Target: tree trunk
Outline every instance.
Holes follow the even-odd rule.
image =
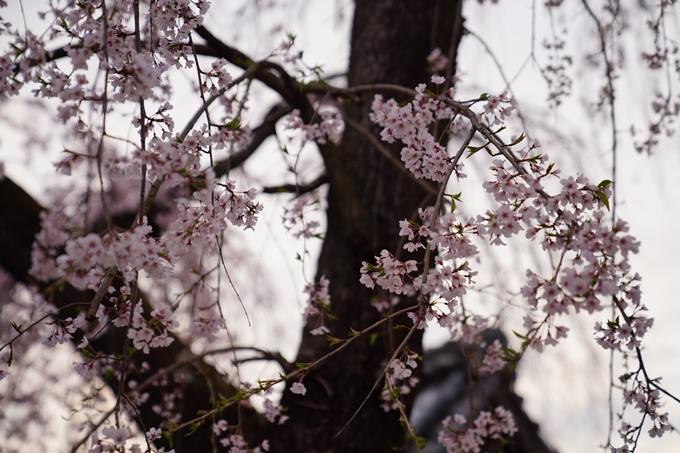
[[[381,316],[369,303],[376,298],[389,298],[389,294],[366,288],[359,281],[362,261],[372,262],[382,249],[396,251],[399,241],[399,221],[416,216],[418,208],[434,202],[433,197],[380,154],[366,138],[347,126],[339,152],[351,178],[351,189],[359,200],[361,218],[348,219],[341,207],[344,187],[338,187],[331,182],[327,213],[328,227],[318,265],[317,278],[324,276],[330,279],[331,311],[338,320],[327,323],[333,337],[348,338],[350,329],[360,330],[379,320]],[[407,329],[395,330],[386,325],[379,333],[378,340],[371,346],[368,338],[361,339],[304,378],[307,393],[303,398],[286,390],[282,403],[289,411],[290,419],[281,429],[273,445],[279,451],[330,452],[383,452],[404,451],[405,436],[396,411],[384,412],[380,405],[380,393],[383,388],[382,372],[389,358],[403,338]],[[348,80],[349,86],[377,83],[388,83],[411,87],[429,80],[426,57],[435,46],[448,55],[450,42],[457,47],[462,29],[461,9],[458,1],[357,0],[354,19]],[[297,361],[309,362],[332,350],[327,339],[308,334],[312,326],[306,326]],[[349,105],[345,113],[353,121],[378,136],[378,131],[368,118],[373,95],[366,94],[361,105]],[[420,349],[420,332],[410,340],[408,348],[419,353]],[[413,323],[405,317],[397,323],[410,327]],[[400,145],[389,148],[398,157]],[[416,302],[403,298],[401,307]]]

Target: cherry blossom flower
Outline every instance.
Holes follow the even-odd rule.
[[[161,429],[158,429],[154,427],[153,427],[147,432],[147,436],[151,441],[159,439],[162,437],[162,433]]]
[[[307,390],[305,386],[300,381],[293,383],[290,388],[290,392],[304,396],[305,395]]]

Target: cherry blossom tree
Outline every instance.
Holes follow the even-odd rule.
[[[409,418],[423,359],[422,334],[427,324],[442,326],[460,344],[470,384],[496,373],[511,373],[527,354],[537,354],[567,338],[566,314],[595,315],[594,343],[625,358],[627,366],[610,386],[622,396],[623,409],[614,417],[605,448],[612,452],[634,452],[641,436],[660,437],[672,428],[664,403],[678,400],[645,365],[642,344],[653,322],[642,297],[641,277],[629,262],[641,245],[616,213],[617,81],[624,60],[622,48],[632,7],[649,18],[644,30],[651,45],[641,56],[649,71],[668,74],[668,83],[652,103],[648,135],[633,134],[631,144],[651,154],[680,111],[677,95],[678,49],[666,18],[678,11],[673,0],[631,7],[615,1],[579,2],[594,31],[592,58],[602,88],[593,106],[609,119],[614,173],[603,181],[561,170],[509,90],[466,97],[458,94],[457,59],[461,39],[483,39],[464,25],[467,1],[356,0],[347,73],[335,78],[307,62],[292,35],[260,59],[233,47],[206,23],[212,6],[204,0],[46,2],[42,28],[1,21],[0,30],[7,43],[0,58],[0,99],[7,105],[35,96],[62,127],[64,148],[47,206],[41,206],[7,176],[0,183],[0,263],[12,280],[11,295],[2,300],[0,335],[0,391],[12,406],[39,397],[19,392],[23,370],[37,366],[33,355],[49,351],[73,358],[68,383],[80,397],[63,403],[73,407],[71,451],[105,452],[178,451],[392,451],[425,446]],[[236,323],[259,323],[241,292],[260,283],[238,274],[248,257],[239,257],[239,243],[261,227],[263,208],[283,196],[282,225],[302,249],[297,257],[302,267],[317,269],[306,285],[301,345],[294,360],[286,360],[273,340],[265,349],[231,335]],[[493,249],[531,243],[551,266],[526,268],[511,300],[522,312],[519,323],[502,326],[515,337],[511,343],[484,340],[486,330],[501,325],[500,314],[484,315],[471,296]],[[481,403],[470,397],[469,411],[442,420],[438,441],[446,452],[523,451],[521,415],[485,396]],[[550,93],[547,101],[556,109],[571,92],[570,55],[561,34],[554,32],[544,42],[546,61],[531,53]],[[272,135],[289,177],[277,185],[255,186],[236,173]],[[255,360],[276,363],[277,370],[253,383],[241,378],[240,366]],[[178,99],[177,78],[190,78],[198,107],[187,115]],[[566,7],[560,0],[533,4],[532,13],[553,20]],[[493,199],[488,209],[465,204],[476,190]],[[482,184],[468,183],[470,161],[484,168]],[[318,150],[317,165],[303,163],[309,149]],[[314,241],[322,242],[317,262],[312,263]],[[8,424],[22,415],[6,412],[1,421]],[[264,106],[260,92],[277,98]],[[32,407],[32,417],[45,417],[45,411]]]

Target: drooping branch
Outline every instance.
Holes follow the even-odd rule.
[[[18,282],[33,283],[28,273],[31,262],[31,250],[35,235],[40,231],[40,213],[43,209],[32,197],[6,176],[0,183],[0,263]],[[183,420],[193,419],[199,411],[208,410],[215,407],[210,387],[228,398],[236,394],[236,389],[227,382],[222,374],[200,357],[196,356],[176,335],[169,347],[150,350],[149,354],[136,353],[130,359],[132,368],[140,370],[144,361],[148,362],[152,371],[173,368],[180,357],[201,373],[183,382],[171,384],[176,386],[176,391],[185,394],[182,403],[175,408]],[[53,289],[50,293],[51,302],[59,309],[59,317],[78,316],[71,302],[92,300],[94,291],[79,291],[67,284],[60,290]],[[192,437],[177,436],[174,447],[177,453],[189,453],[195,451],[212,451],[210,427],[204,424]],[[137,406],[141,425],[148,427],[158,426],[165,419],[151,409],[156,405],[164,406],[163,394],[157,386],[149,388],[149,400]],[[100,353],[111,356],[122,353],[116,347],[123,344],[124,329],[108,328],[90,342]],[[242,417],[245,424],[259,424],[259,418],[250,406],[239,409],[233,407],[224,415],[235,421]],[[115,393],[120,385],[113,376],[109,379],[103,378]],[[147,314],[151,309],[148,302],[144,302]],[[73,341],[80,341],[79,335]]]

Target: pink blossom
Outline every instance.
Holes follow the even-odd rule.
[[[149,431],[147,432],[147,436],[151,441],[156,440],[161,438],[162,437],[162,433],[161,429],[158,429],[154,427],[151,427]]]
[[[306,388],[300,381],[293,383],[290,388],[290,392],[304,396],[306,393]]]

